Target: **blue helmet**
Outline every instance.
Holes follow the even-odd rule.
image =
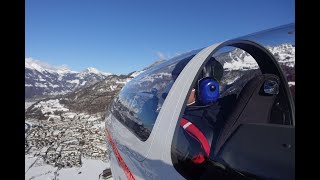
[[[200,78],[197,83],[198,100],[204,105],[208,105],[208,104],[216,102],[219,98],[219,81],[221,80],[223,73],[223,66],[216,60],[212,57],[207,63],[204,67],[201,73]]]

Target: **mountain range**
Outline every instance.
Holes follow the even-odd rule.
[[[92,85],[104,79],[113,73],[107,73],[101,72],[96,69],[91,67],[84,70],[80,72],[72,71],[67,68],[63,67],[55,67],[30,58],[26,58],[25,63],[25,98],[31,98],[37,96],[50,95],[54,96],[55,95],[64,94],[75,91],[75,90]]]
[[[139,71],[135,71],[126,75],[113,75],[115,74],[101,72],[94,68],[88,68],[81,72],[75,72],[63,67],[57,68],[48,67],[34,60],[26,59],[26,78],[25,82],[26,94],[26,99],[33,97],[47,95],[60,95],[53,98],[59,99],[60,103],[64,105],[71,110],[80,112],[81,110],[91,114],[99,113],[103,113],[114,97],[129,80],[152,67],[163,62],[165,60],[160,60],[145,68]],[[227,85],[231,84],[244,75],[245,79],[249,79],[259,72],[257,63],[255,61],[248,53],[240,49],[233,49],[235,50],[218,55],[216,58],[222,63],[225,70],[223,81],[223,83]],[[273,55],[281,60],[279,62],[287,76],[290,88],[294,97],[295,83],[295,47],[288,44],[281,44],[283,45],[268,48]],[[44,116],[32,105],[27,111],[26,116],[33,117]],[[247,71],[247,74],[242,73]]]

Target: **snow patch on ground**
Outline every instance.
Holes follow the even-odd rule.
[[[56,91],[58,92],[44,93],[45,94],[52,95],[56,95],[65,94],[71,91]]]
[[[100,160],[96,160],[86,159],[83,158],[82,160],[83,164],[82,167],[78,168],[68,168],[62,169],[58,172],[59,174],[59,179],[62,180],[68,180],[76,178],[78,180],[84,180],[95,179],[99,179],[99,175],[108,167],[110,167],[110,163],[106,163]],[[114,178],[109,178],[109,180],[113,179]]]
[[[41,157],[34,157],[31,155],[25,155],[25,179],[28,180],[34,179],[35,180],[49,180],[54,179],[55,175],[54,176],[54,172],[56,172],[58,168],[50,165],[46,165],[43,161]]]
[[[100,160],[95,160],[82,158],[82,163],[83,163],[81,167],[65,168],[58,170],[58,168],[44,163],[41,157],[35,157],[32,155],[25,155],[25,180],[54,180],[55,178],[58,180],[69,180],[73,179],[82,180],[100,180],[99,176],[106,168],[110,168],[110,162],[104,162]],[[113,180],[112,177],[107,180]]]
[[[100,92],[105,92],[105,89],[103,88],[101,88],[96,91]]]
[[[47,87],[47,85],[39,83],[35,83],[35,86],[38,87]]]
[[[73,84],[79,84],[79,80],[77,79],[73,80],[66,81]]]
[[[44,114],[48,112],[49,112],[53,114],[55,110],[56,111],[68,111],[70,110],[64,107],[64,106],[60,104],[58,99],[54,99],[56,100],[41,101],[33,107],[36,108],[40,108],[43,114]]]
[[[92,128],[101,129],[102,129],[106,126],[105,125],[104,121],[98,124],[93,125]]]
[[[30,101],[30,102],[25,101],[25,110],[31,106],[31,105],[35,103],[34,101]]]
[[[95,121],[101,118],[102,117],[96,116],[91,116],[86,120],[89,121]]]
[[[113,91],[118,87],[115,85],[110,85],[110,90]]]
[[[58,88],[60,86],[58,85],[54,85],[50,83],[49,86],[53,87],[54,88]]]
[[[85,85],[87,81],[83,81],[81,84],[81,86]]]
[[[116,81],[116,84],[126,84],[126,82],[118,81]]]

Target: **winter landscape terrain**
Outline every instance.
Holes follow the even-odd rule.
[[[155,65],[163,62],[163,60],[158,61],[151,65],[139,71],[133,72],[126,75],[117,75],[101,72],[94,68],[88,68],[81,72],[72,71],[66,68],[54,67],[26,57],[25,68],[25,170],[25,179],[55,179],[63,180],[75,178],[80,180],[85,179],[103,179],[103,170],[109,168],[109,155],[107,149],[104,128],[104,118],[106,114],[106,110],[116,95],[126,83],[139,74]],[[223,65],[225,72],[222,82],[227,85],[237,82],[243,72],[247,72],[245,77],[249,79],[258,67],[253,58],[247,53],[239,49],[235,49],[230,52],[225,53],[216,57]],[[288,44],[281,44],[283,45],[268,48],[273,55],[281,60],[279,62],[283,68],[288,78],[290,89],[294,96],[295,78],[294,72],[295,64],[295,47]]]
[[[145,69],[125,75],[119,76],[100,72],[96,70],[86,74],[96,78],[91,79],[91,85],[86,86],[85,83],[78,83],[71,89],[66,89],[70,86],[62,87],[68,83],[62,83],[64,74],[71,72],[70,70],[54,68],[45,66],[38,61],[33,61],[31,66],[30,61],[26,58],[26,69],[29,74],[26,74],[26,89],[31,87],[36,87],[37,91],[31,97],[26,94],[25,105],[25,179],[70,179],[73,177],[80,179],[105,179],[102,172],[109,167],[108,157],[105,140],[104,123],[105,110],[113,98],[128,81],[145,70]],[[48,82],[52,82],[54,87],[60,87],[57,92],[53,90]],[[53,81],[51,77],[62,76],[60,80]],[[41,81],[44,76],[51,81]],[[80,76],[73,76],[77,79]],[[84,79],[89,77],[81,76]],[[64,88],[67,91],[60,91]],[[33,86],[29,85],[33,82]]]

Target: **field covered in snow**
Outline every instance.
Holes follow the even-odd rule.
[[[105,152],[107,151],[105,142],[104,131],[104,123],[100,114],[89,114],[82,112],[75,112],[71,111],[59,102],[59,98],[40,101],[33,105],[32,110],[37,110],[46,116],[48,120],[41,120],[34,118],[26,118],[25,121],[25,180],[67,180],[75,178],[78,180],[95,180],[102,179],[102,171],[110,167]],[[31,106],[34,102],[25,102],[26,109]]]
[[[25,101],[25,110],[33,104],[36,102],[33,101]]]
[[[108,162],[104,162],[100,160],[85,159],[85,158],[82,159],[83,163],[81,167],[76,167],[59,169],[50,165],[45,164],[42,159],[43,158],[38,157],[34,157],[31,155],[25,155],[25,179],[28,180],[69,180],[73,179],[82,180],[98,180],[103,178],[100,175],[104,169],[111,167]],[[112,177],[107,180],[113,180]]]

